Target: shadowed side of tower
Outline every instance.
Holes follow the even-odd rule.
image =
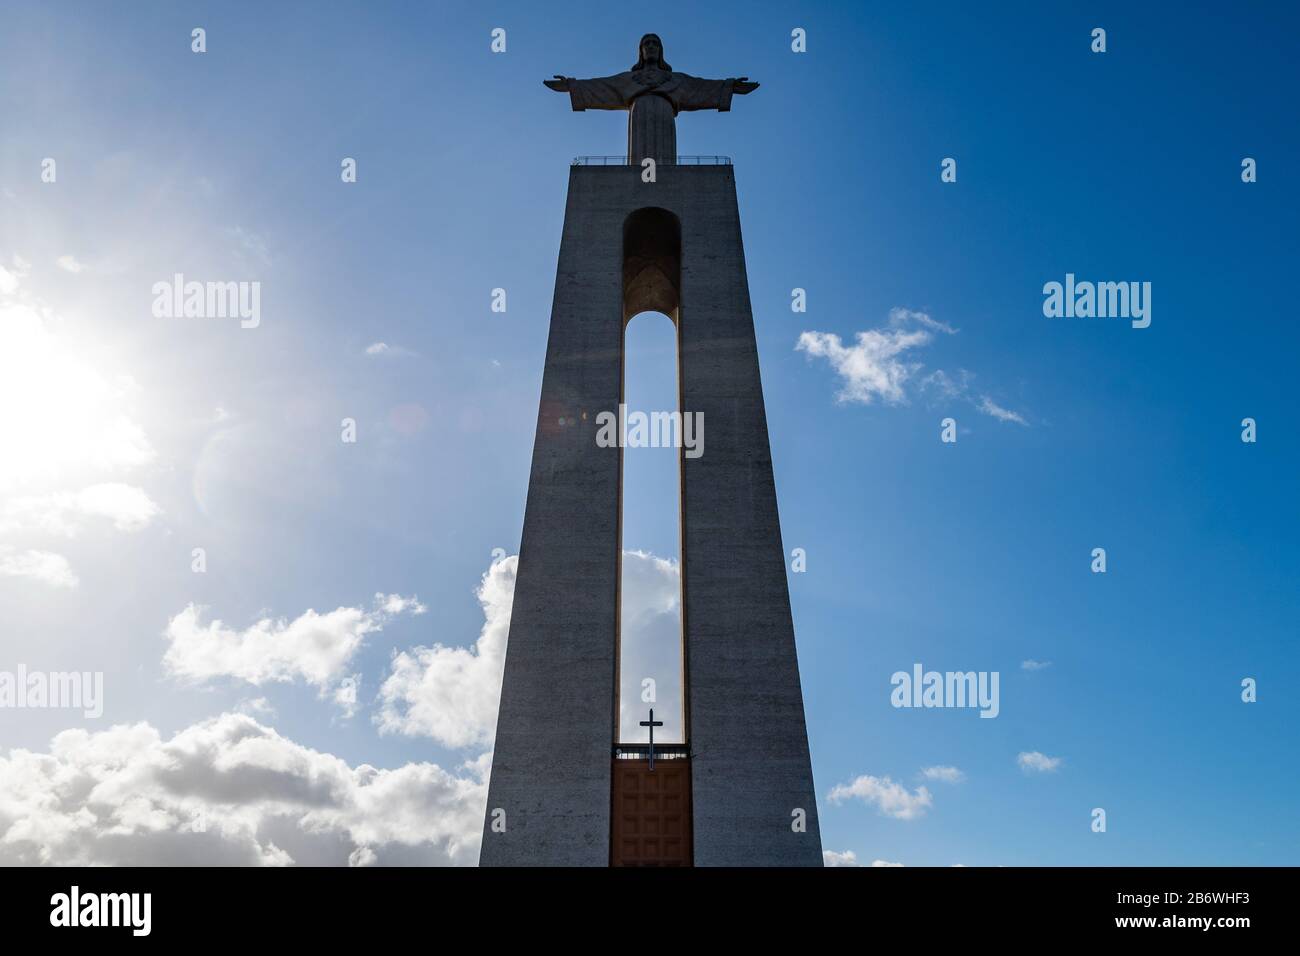
[[[733,169],[723,166],[683,170],[682,221],[682,283],[679,336],[682,409],[702,413],[705,426],[704,455],[683,461],[683,603],[685,624],[695,863],[699,865],[822,865],[823,861],[770,450]],[[803,831],[793,825],[802,816]]]

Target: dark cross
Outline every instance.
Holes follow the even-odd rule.
[[[649,746],[648,757],[649,763],[648,768],[652,773],[654,769],[654,742],[653,735],[655,726],[663,726],[664,721],[655,721],[653,708],[650,708],[649,720],[639,722],[640,726],[648,727],[649,731]]]

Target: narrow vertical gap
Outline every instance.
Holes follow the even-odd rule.
[[[654,707],[656,743],[677,744],[685,743],[682,618],[681,605],[681,451],[677,444],[665,444],[666,428],[680,436],[678,426],[666,425],[679,410],[677,330],[673,321],[664,313],[645,311],[634,317],[624,328],[624,395],[627,441],[622,451],[621,537],[622,543],[619,596],[619,705],[618,734],[620,743],[646,743],[649,729],[640,725]]]

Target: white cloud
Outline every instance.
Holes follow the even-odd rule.
[[[390,618],[401,613],[422,614],[426,608],[413,598],[377,594],[372,608],[340,607],[323,615],[310,608],[294,620],[264,618],[242,630],[226,626],[219,619],[209,624],[201,623],[202,609],[192,603],[169,621],[164,635],[169,644],[162,661],[173,676],[200,682],[229,676],[255,685],[299,679],[317,687],[322,695],[345,677],[347,667],[370,633],[380,631]]]
[[[450,747],[491,744],[495,729],[518,558],[510,555],[492,563],[476,591],[485,619],[474,647],[460,647],[438,644],[393,653],[390,674],[379,690],[380,709],[374,718],[380,732],[430,737]]]
[[[347,865],[350,867],[362,867],[378,865],[378,857],[370,847],[358,847],[349,856]]]
[[[920,385],[923,390],[936,392],[940,398],[947,400],[958,399],[965,399],[969,393],[970,385],[974,378],[974,374],[964,369],[959,369],[953,376],[941,369],[937,369],[920,380]]]
[[[22,281],[30,272],[31,264],[16,253],[11,260],[12,269],[8,269],[0,264],[0,295],[13,295],[17,293]]]
[[[796,348],[810,356],[827,358],[843,382],[837,397],[837,401],[870,404],[877,398],[888,404],[899,404],[906,400],[906,383],[923,366],[899,358],[908,350],[928,343],[932,337],[927,331],[870,330],[856,333],[856,345],[846,347],[837,334],[805,330],[800,336]]]
[[[1038,671],[1050,667],[1052,662],[1048,661],[1040,661],[1028,659],[1021,662],[1020,666],[1022,670],[1031,671]]]
[[[65,271],[75,274],[82,272],[86,267],[73,256],[69,254],[65,254],[56,260],[58,266]]]
[[[638,723],[648,716],[641,701],[643,678],[653,676],[656,680],[655,717],[664,721],[664,726],[656,729],[656,738],[667,741],[683,740],[680,675],[682,664],[681,656],[680,565],[676,560],[661,558],[643,550],[623,550],[620,613],[622,676],[620,695],[620,725],[625,742],[645,742],[649,732]]]
[[[1064,758],[1048,756],[1040,752],[1020,752],[1017,759],[1019,766],[1026,772],[1037,772],[1042,773],[1056,771],[1062,764]]]
[[[141,488],[120,483],[102,483],[87,487],[78,492],[59,492],[43,495],[12,498],[6,502],[0,514],[0,532],[31,529],[72,538],[82,530],[87,518],[101,518],[110,520],[118,531],[135,532],[147,527],[162,511]]]
[[[410,613],[414,615],[424,614],[427,609],[415,596],[409,597],[404,597],[398,594],[392,594],[386,595],[376,594],[376,605],[387,615],[398,615],[404,613]]]
[[[70,589],[78,586],[79,580],[67,559],[61,555],[47,551],[29,550],[16,553],[4,548],[0,553],[0,575],[5,576],[32,579],[52,587]]]
[[[892,862],[879,859],[872,860],[871,867],[904,867],[904,864],[900,862]]]
[[[410,357],[415,355],[416,353],[404,347],[391,345],[382,341],[377,341],[366,347],[364,351],[365,356],[378,357]]]
[[[853,851],[847,851],[841,852],[830,850],[823,850],[824,867],[855,867],[859,866],[856,855]]]
[[[1018,413],[1001,407],[985,394],[977,407],[979,411],[1001,421],[1012,422],[1028,426],[1026,419]]]
[[[4,266],[0,264],[0,294],[6,295],[10,295],[14,293],[18,290],[23,273],[16,269],[12,271],[8,269]]]
[[[920,771],[924,777],[929,780],[955,784],[964,781],[967,776],[958,768],[951,766],[938,765],[924,768]]]
[[[17,749],[0,758],[0,865],[20,865],[330,865],[386,863],[412,865],[471,865],[476,862],[486,796],[486,760],[465,763],[461,776],[429,763],[410,763],[389,771],[364,764],[352,767],[340,758],[292,742],[248,716],[228,713],[188,727],[167,740],[150,724],[120,725],[95,733],[75,728],[56,735],[47,754]]]
[[[257,698],[247,698],[240,701],[236,707],[237,712],[257,718],[274,719],[277,713],[276,708],[265,696]]]
[[[813,357],[826,358],[842,382],[836,401],[870,404],[878,400],[890,405],[905,404],[915,392],[928,393],[946,401],[960,400],[972,404],[976,409],[1001,421],[1028,425],[1028,421],[1020,414],[1000,406],[987,395],[981,395],[978,403],[971,394],[972,373],[962,368],[952,375],[940,368],[923,375],[924,364],[913,359],[914,351],[930,344],[935,334],[954,335],[959,331],[951,325],[937,320],[927,313],[900,308],[892,308],[886,327],[856,333],[856,343],[847,347],[835,333],[803,331],[795,347]]]
[[[436,644],[393,653],[389,675],[379,689],[379,710],[373,718],[380,732],[429,737],[451,748],[491,744],[494,737],[517,568],[517,555],[492,562],[476,591],[485,618],[477,640],[471,647]],[[622,624],[625,678],[622,698],[639,695],[641,674],[679,674],[681,662],[673,642],[680,633],[680,569],[677,563],[643,551],[623,551]],[[680,734],[680,687],[676,681],[661,680],[657,689],[656,715],[664,720],[659,739],[671,740]],[[625,713],[623,725],[631,726]],[[634,731],[626,739],[637,740]]]
[[[851,798],[857,798],[870,805],[874,805],[881,814],[902,820],[918,819],[932,804],[932,796],[926,787],[922,786],[911,792],[904,786],[893,781],[888,777],[879,778],[868,775],[861,775],[848,784],[836,785],[829,794],[829,802],[837,804]]]
[[[928,329],[950,335],[955,334],[959,331],[949,324],[934,319],[927,313],[895,307],[890,310],[889,317],[890,327],[901,328],[911,325],[919,325]]]

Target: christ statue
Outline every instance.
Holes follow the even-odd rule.
[[[675,71],[664,60],[662,43],[656,34],[646,34],[640,41],[638,62],[628,71],[604,78],[580,79],[559,75],[543,82],[549,89],[570,94],[572,109],[579,112],[587,109],[624,110],[629,111],[628,164],[639,166],[644,158],[652,158],[657,164],[672,165],[676,159],[675,116],[682,111],[713,109],[729,112],[733,94],[744,96],[760,86],[744,77],[716,80],[701,79]]]

